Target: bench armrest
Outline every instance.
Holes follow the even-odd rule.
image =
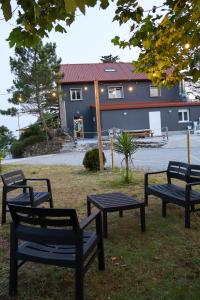
[[[168,171],[166,170],[162,170],[162,171],[148,172],[144,174],[148,176],[149,175],[159,174],[161,173],[165,173]]]
[[[100,215],[100,211],[96,211],[98,212],[95,212],[90,215],[83,220],[80,224],[80,229],[82,230],[86,228],[90,223],[96,219],[98,219],[96,218]]]
[[[149,175],[153,175],[158,174],[167,173],[167,170],[163,170],[161,171],[151,172],[145,173],[145,179],[144,182],[145,180],[144,184],[146,188],[148,185],[148,177]]]
[[[25,178],[24,180],[25,182],[30,181],[46,181],[47,185],[48,192],[52,194],[51,184],[49,179],[47,178]]]
[[[20,188],[18,189],[28,189],[29,191],[31,206],[34,206],[34,200],[33,187],[26,185],[19,185],[15,184],[13,185],[5,188],[9,190],[10,188],[12,191],[12,188],[16,189]]]
[[[198,185],[200,185],[200,182],[194,182],[192,183],[187,183],[186,186],[187,188],[187,186],[190,187]]]

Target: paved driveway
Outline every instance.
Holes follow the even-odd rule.
[[[133,161],[136,168],[147,170],[159,170],[164,169],[167,167],[169,160],[171,160],[187,162],[187,149],[186,147],[187,143],[186,139],[186,135],[174,135],[169,138],[169,142],[161,148],[141,148],[135,153]],[[7,164],[15,164],[48,165],[70,165],[77,166],[82,165],[83,158],[85,153],[83,152],[71,152],[69,153],[63,153],[47,155],[19,159],[7,160],[2,163]],[[191,163],[200,164],[200,135],[191,135]],[[115,153],[114,156],[115,166],[119,167],[121,166],[122,156]],[[107,166],[111,166],[111,155],[110,150],[106,150],[105,154],[107,161]]]

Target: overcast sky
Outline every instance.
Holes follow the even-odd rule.
[[[95,8],[88,9],[85,16],[78,16],[75,23],[71,25],[71,27],[67,29],[67,34],[51,33],[48,40],[46,38],[45,41],[54,42],[57,44],[57,55],[62,58],[62,63],[92,63],[99,62],[101,56],[110,54],[119,56],[121,61],[128,62],[137,59],[139,51],[137,49],[127,50],[129,49],[121,50],[110,42],[115,35],[118,35],[125,40],[129,35],[129,30],[128,26],[119,27],[118,22],[111,22],[114,15],[114,5],[111,5],[106,11]],[[8,89],[12,84],[12,75],[10,71],[9,61],[9,57],[13,55],[14,51],[10,48],[6,39],[13,27],[14,19],[8,23],[1,21],[0,42],[1,47],[0,58],[0,108],[6,108],[10,106],[7,101],[9,95],[6,94]],[[0,115],[0,125],[5,125],[17,135],[18,123],[17,118],[7,117]],[[155,5],[160,6],[163,2],[163,0],[140,0],[139,2],[147,9],[151,9]],[[20,117],[20,127],[23,127],[35,121],[34,117],[28,116]]]

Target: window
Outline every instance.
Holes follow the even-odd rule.
[[[161,95],[161,89],[155,86],[150,86],[150,97],[160,97]]]
[[[123,98],[124,96],[123,92],[123,88],[122,86],[120,87],[108,87],[108,98],[110,99]]]
[[[179,123],[188,122],[189,122],[189,110],[187,109],[180,109],[182,110],[178,110],[178,117]]]
[[[70,90],[70,95],[71,101],[82,100],[82,89],[80,88],[73,88],[71,89]]]
[[[105,69],[105,72],[116,72],[116,69],[112,68],[107,68],[109,69]]]

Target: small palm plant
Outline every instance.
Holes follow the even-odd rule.
[[[125,161],[126,170],[125,181],[127,183],[129,183],[129,162],[132,162],[132,155],[137,151],[137,147],[134,141],[133,137],[130,136],[126,133],[122,133],[113,144],[114,148],[114,151],[120,154],[123,154],[124,156],[122,163],[124,159]]]

